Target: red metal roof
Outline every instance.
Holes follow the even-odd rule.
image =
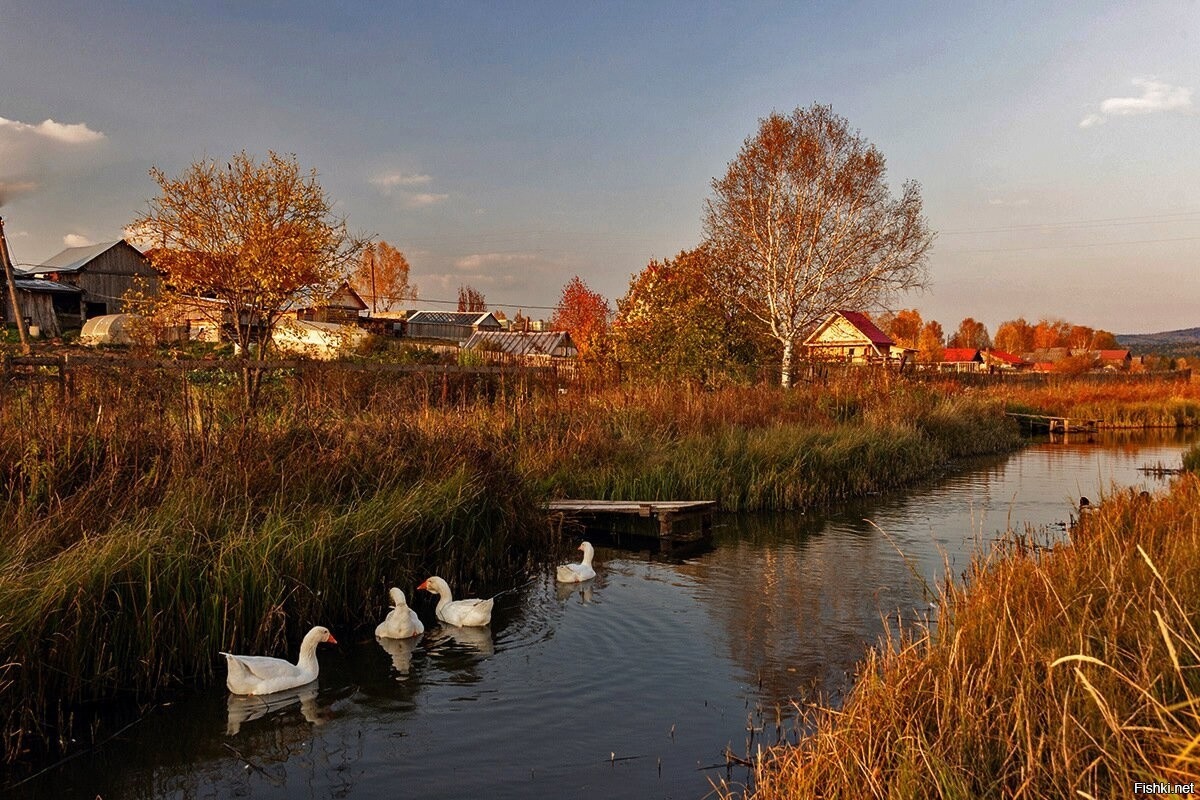
[[[987,351],[990,356],[996,359],[1010,364],[1017,365],[1028,363],[1023,359],[1013,354],[995,349]]]
[[[872,322],[867,315],[861,312],[842,310],[837,311],[875,345],[889,347],[894,344],[893,340],[889,337]]]
[[[1124,360],[1130,357],[1130,351],[1126,349],[1120,349],[1116,350],[1100,350],[1099,355],[1100,359],[1106,361],[1119,361]]]
[[[945,348],[942,362],[972,362],[980,359],[979,350],[975,348]]]

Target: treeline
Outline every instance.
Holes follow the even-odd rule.
[[[1074,350],[1101,350],[1120,349],[1115,337],[1111,332],[1058,319],[1043,318],[1034,324],[1020,318],[1003,322],[997,328],[994,336],[989,335],[986,325],[970,317],[964,318],[954,332],[948,335],[937,320],[924,320],[917,309],[903,309],[896,312],[879,315],[875,323],[899,344],[919,351],[918,360],[940,361],[945,348],[993,348],[1017,355],[1054,348],[1068,348]]]

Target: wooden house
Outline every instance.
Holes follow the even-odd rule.
[[[993,348],[982,351],[981,355],[985,365],[989,371],[1008,371],[1025,370],[1033,367],[1031,363],[1013,354]]]
[[[847,310],[838,310],[823,321],[803,343],[804,351],[813,359],[842,361],[859,364],[874,363],[902,363],[910,359],[917,352],[897,344],[873,323],[865,313]]]
[[[344,324],[354,324],[359,321],[361,312],[367,311],[368,306],[358,293],[346,281],[327,297],[316,301],[310,301],[297,310],[297,319],[327,323]]]
[[[1095,351],[1097,361],[1099,366],[1105,369],[1129,369],[1132,364],[1132,355],[1130,351],[1126,349],[1116,349],[1114,350],[1101,350]]]
[[[68,248],[39,265],[23,269],[19,277],[32,278],[73,287],[79,291],[77,298],[59,291],[55,307],[61,326],[78,328],[89,317],[115,313],[135,312],[139,309],[128,308],[124,298],[126,293],[137,286],[150,294],[157,292],[159,276],[142,253],[123,239],[84,247]]]
[[[475,333],[481,331],[501,331],[501,323],[489,312],[414,311],[406,319],[406,336],[411,338],[436,339],[458,343],[466,342]]]
[[[984,368],[984,360],[980,350],[975,348],[944,348],[942,360],[938,365],[939,371],[964,372],[978,372]]]

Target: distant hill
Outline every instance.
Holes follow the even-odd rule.
[[[1136,354],[1155,354],[1176,357],[1191,357],[1200,356],[1200,327],[1147,334],[1121,334],[1116,336],[1118,343]]]

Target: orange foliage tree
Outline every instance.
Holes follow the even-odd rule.
[[[407,300],[416,300],[418,288],[409,284],[410,265],[402,251],[383,241],[365,245],[349,277],[352,286],[368,305],[373,313],[393,310]]]
[[[924,362],[940,362],[944,359],[945,336],[941,325],[936,321],[930,320],[923,325],[918,337],[918,360]]]
[[[991,346],[991,341],[986,326],[970,317],[962,320],[958,328],[950,339],[948,346],[955,348],[965,348],[984,349]]]
[[[610,308],[606,299],[601,295],[589,289],[587,285],[579,276],[574,276],[564,287],[557,307],[551,321],[551,327],[555,330],[568,331],[581,356],[593,354],[601,347],[603,337],[607,330]]]
[[[997,349],[1010,353],[1018,355],[1034,350],[1033,328],[1023,317],[1018,319],[1003,322],[997,327],[994,339],[994,344]]]
[[[345,276],[364,244],[348,234],[344,220],[334,215],[332,203],[318,183],[315,171],[302,172],[294,156],[281,156],[271,151],[261,164],[243,150],[223,166],[212,160],[195,162],[175,179],[154,167],[150,172],[162,194],[149,202],[148,210],[130,225],[136,239],[152,245],[150,259],[163,278],[159,302],[196,309],[212,315],[212,322],[233,337],[243,358],[265,359],[276,325],[292,302],[305,295],[331,291]],[[260,370],[244,370],[247,404],[255,403]]]
[[[899,345],[912,349],[919,349],[918,344],[923,322],[921,315],[917,309],[902,309],[884,320],[883,330]]]

